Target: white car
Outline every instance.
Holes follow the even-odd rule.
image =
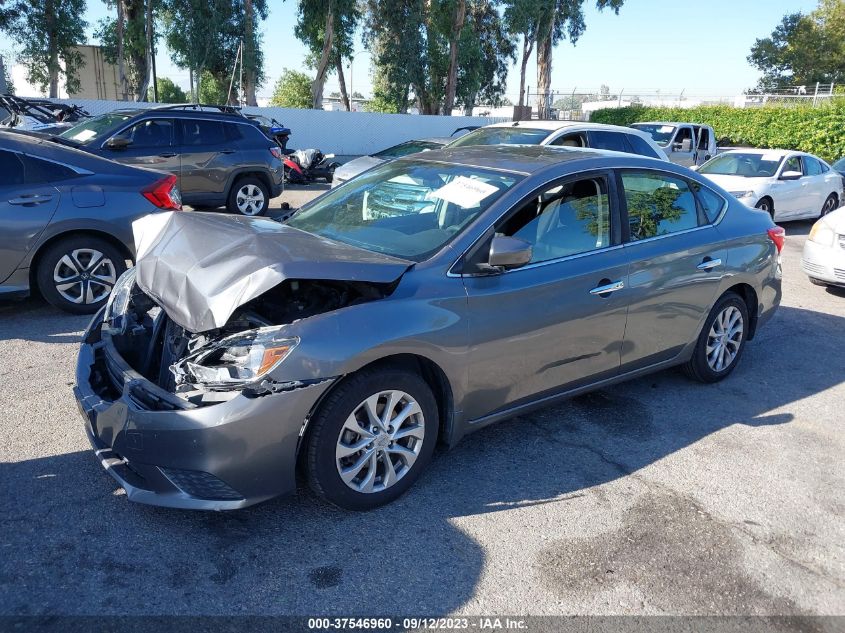
[[[833,285],[845,287],[845,206],[828,214],[817,221],[812,228],[804,247],[802,259],[802,269],[809,277],[812,282],[818,285]]]
[[[604,124],[572,121],[519,121],[513,122],[499,123],[479,128],[450,143],[448,147],[468,146],[472,145],[521,144],[585,147],[610,150],[656,158],[665,161],[669,160],[666,154],[647,133],[631,128]]]
[[[698,171],[749,206],[770,212],[774,221],[783,221],[822,217],[837,208],[843,200],[843,180],[840,174],[834,170],[823,160],[807,153],[787,150],[765,150],[744,149],[727,151],[713,158],[701,166]]]

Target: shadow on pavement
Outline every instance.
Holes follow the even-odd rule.
[[[368,513],[352,513],[329,508],[302,488],[299,495],[228,514],[194,513],[131,505],[87,451],[0,464],[2,559],[0,563],[0,602],[5,612],[17,614],[119,613],[266,614],[446,614],[470,601],[486,563],[485,549],[457,525],[462,517],[543,504],[564,504],[596,486],[625,477],[732,425],[745,425],[752,434],[760,427],[790,423],[789,405],[845,381],[845,365],[832,363],[830,372],[809,374],[798,369],[820,358],[845,357],[844,318],[785,306],[748,348],[739,368],[727,381],[716,385],[697,385],[672,370],[576,398],[567,403],[495,425],[466,438],[452,452],[442,452],[410,493],[390,506]],[[555,563],[564,570],[568,561]]]

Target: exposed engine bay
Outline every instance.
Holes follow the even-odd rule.
[[[277,384],[265,376],[298,344],[298,340],[287,337],[282,326],[323,313],[385,297],[392,292],[396,284],[349,281],[288,279],[238,308],[222,327],[198,333],[190,332],[168,317],[167,313],[135,284],[127,281],[125,302],[107,311],[103,331],[123,359],[137,372],[163,389],[199,406],[212,404],[230,399],[240,393],[256,396],[288,388],[296,388],[296,384]],[[117,303],[121,303],[121,294],[116,293]]]

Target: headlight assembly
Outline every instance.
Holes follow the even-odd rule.
[[[188,382],[221,389],[234,388],[241,388],[258,382],[282,362],[299,343],[299,338],[282,336],[278,327],[269,327],[244,332],[228,336],[205,347],[171,367],[178,383]]]
[[[835,232],[827,223],[822,220],[818,220],[813,226],[809,234],[808,239],[813,242],[821,245],[829,247],[833,245],[835,238]]]

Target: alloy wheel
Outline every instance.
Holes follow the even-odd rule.
[[[359,404],[347,418],[339,434],[336,446],[336,460],[337,470],[343,482],[356,492],[369,493],[381,492],[394,485],[410,471],[421,451],[425,435],[425,422],[421,407],[410,395],[403,391],[392,390],[376,393]]]
[[[819,217],[822,217],[835,210],[836,206],[836,200],[833,196],[829,196],[825,202]]]
[[[254,216],[260,214],[263,208],[265,200],[264,194],[260,188],[253,184],[245,184],[237,191],[236,198],[236,206],[241,214],[249,216]]]
[[[53,278],[57,292],[66,300],[75,304],[93,304],[104,300],[109,294],[116,281],[117,277],[114,263],[100,251],[92,248],[83,248],[74,250],[62,256],[54,267]]]
[[[714,372],[722,372],[732,364],[738,355],[744,332],[744,326],[742,314],[738,308],[732,305],[728,305],[717,315],[709,331],[706,349],[706,356],[708,365]]]

